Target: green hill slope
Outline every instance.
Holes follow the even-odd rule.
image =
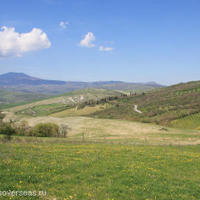
[[[91,116],[106,118],[124,119],[129,120],[161,124],[175,127],[184,128],[191,128],[195,129],[200,127],[199,112],[200,114],[200,80],[195,82],[183,83],[154,91],[128,97],[121,98],[110,102],[111,106],[107,109],[93,113]],[[134,108],[134,105],[137,105],[139,110],[143,113],[137,113]]]
[[[36,100],[40,100],[40,99],[48,97],[47,95],[41,94],[32,93],[20,92],[13,92],[2,89],[0,89],[0,107],[1,109],[7,107],[12,106],[17,104],[21,104],[27,102],[35,101]]]
[[[118,91],[107,90],[103,89],[86,89],[82,90],[70,92],[59,96],[49,98],[20,106],[14,107],[8,110],[15,113],[19,115],[40,116],[44,116],[60,112],[80,106],[86,102],[95,102],[107,97],[117,96],[121,96],[122,93]]]

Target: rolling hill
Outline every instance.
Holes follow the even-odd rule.
[[[126,96],[123,92],[101,89],[87,89],[71,92],[61,95],[10,108],[2,110],[5,117],[4,122],[12,120],[17,124],[26,121],[31,127],[41,122],[52,122],[59,125],[66,124],[70,128],[68,137],[73,140],[81,141],[83,133],[86,139],[90,141],[100,141],[123,142],[129,144],[152,144],[156,145],[165,144],[178,144],[182,145],[189,144],[199,144],[199,130],[181,130],[175,128],[199,129],[198,118],[200,109],[198,105],[200,98],[200,82],[189,82],[191,83],[181,84],[141,94],[132,94],[132,96]],[[138,105],[138,109],[143,113],[137,113],[134,109],[135,105]]]
[[[110,106],[109,108],[90,114],[90,116],[102,118],[123,119],[148,123],[153,123],[175,127],[187,129],[199,129],[200,127],[200,81],[193,82],[183,83],[168,87],[164,88],[154,91],[128,97],[121,98],[109,102]],[[135,104],[142,113],[138,113],[135,109]]]
[[[115,119],[137,121],[147,123],[152,123],[176,128],[193,129],[200,129],[200,81],[196,81],[194,82],[182,83],[168,87],[141,93],[133,93],[129,96],[124,95],[122,92],[102,89],[85,89],[77,91],[69,92],[63,95],[52,97],[42,100],[9,109],[12,112],[18,115],[35,117],[40,116],[48,116],[62,118],[76,116],[76,117],[83,116],[87,116],[96,118]],[[109,97],[117,97],[115,98],[107,98]]]
[[[37,93],[51,95],[55,95],[62,94],[67,92],[89,88],[107,89],[112,90],[126,90],[143,91],[150,90],[156,88],[160,88],[164,86],[158,84],[154,82],[142,83],[130,83],[119,81],[108,81],[86,82],[82,82],[66,81],[48,80],[32,77],[23,73],[17,73],[11,72],[9,73],[0,75],[0,88],[6,89],[10,91],[16,91],[33,93]]]
[[[73,109],[78,110],[82,107],[85,107],[82,105],[86,102],[91,103],[93,108],[93,102],[96,102],[101,100],[101,99],[114,97],[123,95],[121,92],[117,91],[108,90],[102,89],[86,89],[82,90],[70,92],[69,92],[65,94],[53,97],[48,98],[28,104],[26,104],[19,106],[14,107],[9,109],[9,111],[13,112],[19,115],[34,116],[46,116],[55,113],[61,112],[65,110]]]

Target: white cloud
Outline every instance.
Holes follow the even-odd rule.
[[[70,23],[66,21],[67,22],[61,21],[59,24],[62,29],[66,29],[68,24]]]
[[[85,36],[83,40],[80,41],[80,46],[90,48],[96,46],[91,42],[95,41],[95,37],[93,33],[92,32],[88,32]]]
[[[47,36],[45,32],[44,32],[40,29],[36,28],[33,28],[30,32],[26,33],[19,33],[15,31],[15,29],[16,28],[3,26],[0,30],[0,57],[18,56],[22,56],[23,54],[24,53],[32,51],[36,51],[41,49],[48,48],[51,46],[51,42],[49,41]]]
[[[115,50],[111,47],[109,47],[99,46],[99,51],[112,51]]]

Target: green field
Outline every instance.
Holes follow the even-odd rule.
[[[73,143],[63,141],[52,138],[38,140],[30,139],[29,142],[23,142],[19,139],[7,144],[0,144],[0,185],[1,191],[15,190],[30,191],[46,191],[48,195],[40,199],[53,199],[102,200],[156,200],[154,199],[163,200],[185,200],[192,199],[196,200],[200,199],[200,192],[199,188],[200,182],[199,176],[200,166],[200,146],[153,146],[149,145],[135,146],[120,144],[100,144],[79,142]],[[18,197],[17,199],[39,199],[35,197]],[[2,199],[10,199],[4,197]]]

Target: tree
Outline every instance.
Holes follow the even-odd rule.
[[[67,126],[69,125],[63,124],[61,124],[59,130],[59,136],[64,137],[66,137],[68,133],[68,129],[69,130],[71,129]]]

